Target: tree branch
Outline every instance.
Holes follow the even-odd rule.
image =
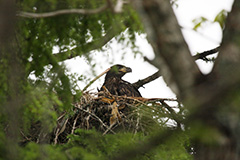
[[[150,0],[146,1],[142,0],[134,0],[133,3],[135,7],[139,13],[145,26],[148,37],[147,37],[153,48],[156,56],[153,62],[154,66],[161,70],[161,74],[166,82],[179,98],[180,97],[184,96],[185,90],[189,90],[195,83],[196,80],[201,74],[188,49],[188,47],[184,39],[176,18],[172,9],[170,2],[165,0]]]
[[[77,53],[78,50],[83,50],[84,48],[84,53],[88,53],[89,52],[100,48],[107,44],[109,41],[117,35],[121,33],[122,30],[121,27],[117,27],[113,26],[106,34],[106,35],[94,41],[88,43],[82,46],[78,46],[74,48],[69,51],[64,52],[60,52],[54,55],[57,59],[58,61],[62,61],[76,57],[82,55],[82,51],[81,53]]]
[[[205,51],[201,53],[199,53],[193,56],[194,59],[196,60],[200,59],[205,60],[206,58],[206,56],[214,54],[218,52],[219,52],[220,48],[220,47],[221,46],[217,47],[211,50]]]
[[[157,72],[152,75],[149,76],[141,80],[136,81],[138,82],[133,83],[133,84],[137,89],[150,82],[160,77],[161,75],[160,70],[157,71]],[[219,48],[221,47],[216,47],[218,48],[215,48],[211,50],[205,51],[194,56],[193,57],[195,60],[202,59],[204,60],[206,57],[207,56],[213,54],[214,54],[219,51]],[[154,62],[150,60],[146,57],[144,57],[144,60],[148,62],[153,65],[154,65]]]
[[[126,2],[123,0],[117,0],[115,7],[114,5],[113,7],[112,2],[111,0],[107,0],[107,4],[104,5],[98,8],[94,9],[66,9],[49,12],[43,13],[35,13],[25,12],[21,11],[17,13],[17,16],[27,18],[43,18],[52,17],[60,15],[69,14],[77,14],[88,15],[100,13],[104,11],[110,7],[114,14],[115,13],[121,13],[122,11],[123,5],[128,2]]]
[[[138,82],[133,83],[133,86],[138,89],[139,88],[148,83],[156,79],[161,76],[160,73],[160,71],[157,71],[157,72],[150,76],[141,80],[136,81]]]
[[[102,73],[96,77],[91,81],[87,84],[87,87],[86,85],[82,91],[83,92],[93,83],[102,76],[110,70],[110,68],[107,69]]]
[[[104,6],[103,4],[103,6],[96,9],[65,9],[51,12],[43,13],[35,13],[23,12],[19,12],[18,11],[17,16],[27,18],[44,18],[56,16],[60,15],[69,14],[79,14],[88,15],[95,14],[105,11],[108,7],[109,6],[105,4]]]
[[[161,72],[159,69],[157,72],[152,75],[149,76],[141,80],[136,81],[138,82],[133,83],[133,84],[137,89],[150,82],[160,77],[161,76]],[[206,57],[206,56],[214,54],[217,52],[219,52],[220,46],[218,47],[207,51],[201,52],[203,53],[198,53],[198,54],[193,56],[193,57],[195,60],[202,59],[204,60]],[[150,60],[146,57],[144,57],[144,60],[153,65],[154,65],[154,62],[156,61],[152,61]]]

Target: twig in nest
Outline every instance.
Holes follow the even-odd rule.
[[[115,124],[116,123],[112,124],[105,130],[106,131],[102,134],[103,136],[109,132],[107,131],[113,131],[111,130],[112,128]]]
[[[106,93],[108,93],[106,94],[114,100],[116,99],[115,96],[112,95],[104,85],[103,88],[105,92]]]
[[[21,129],[20,132],[24,138],[28,141],[31,141],[31,138],[28,138],[22,131]]]
[[[58,137],[63,131],[64,133],[65,128],[66,130],[66,125],[69,119],[67,118],[64,123],[62,127],[61,126],[61,130],[60,128],[57,129],[56,134],[54,141],[54,143],[56,146]]]
[[[79,114],[78,114],[74,121],[72,129],[71,134],[73,134],[75,129],[77,128],[75,127],[78,119],[79,118]]]
[[[110,70],[110,68],[109,68],[102,73],[96,77],[91,81],[87,84],[87,87],[86,85],[82,91],[83,92],[92,84],[98,79]]]
[[[102,120],[97,116],[95,114],[83,109],[79,107],[76,107],[75,105],[75,107],[84,112],[89,114],[95,118],[107,129],[110,128],[105,124],[104,124]],[[115,132],[111,130],[110,131],[115,134]]]
[[[164,101],[177,101],[177,99],[171,98],[150,98],[136,97],[130,97],[122,96],[118,96],[118,98],[122,98],[125,99],[123,98],[127,99],[134,100],[140,103],[147,102],[152,102],[161,101],[159,102]]]
[[[58,121],[63,118],[66,114],[66,112],[63,113],[63,114],[58,117],[57,121]]]

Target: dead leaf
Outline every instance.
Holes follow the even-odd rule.
[[[122,120],[120,114],[118,110],[117,104],[115,101],[111,106],[112,110],[110,120],[110,126],[111,126],[117,123],[117,122]]]
[[[114,100],[115,99],[111,99],[109,98],[104,97],[102,98],[101,99],[102,102],[111,104]]]

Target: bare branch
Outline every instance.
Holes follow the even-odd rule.
[[[37,13],[21,12],[17,13],[17,17],[18,16],[26,18],[43,18],[56,16],[60,15],[69,14],[77,14],[88,15],[95,14],[105,11],[108,7],[108,5],[103,5],[103,6],[96,9],[65,9],[51,12],[43,13]]]
[[[121,13],[122,11],[123,5],[128,2],[126,2],[123,0],[118,0],[114,8],[113,4],[112,6],[112,2],[111,0],[107,0],[107,4],[104,5],[98,8],[94,9],[66,9],[49,12],[43,13],[37,13],[23,12],[19,12],[18,11],[17,16],[27,18],[43,18],[52,17],[60,15],[69,14],[77,14],[88,15],[100,13],[104,11],[110,7],[114,14],[115,13]]]
[[[133,84],[137,89],[150,82],[160,77],[161,75],[160,70],[157,71],[157,72],[141,80],[136,81],[138,82],[133,83]],[[206,56],[213,54],[214,54],[219,51],[219,48],[221,47],[216,47],[218,48],[215,48],[211,50],[206,51],[198,54],[192,57],[196,60],[200,59],[204,59],[203,60],[207,57]],[[150,60],[146,57],[144,57],[144,60],[148,62],[153,65],[154,65],[154,62],[156,61],[152,61]]]
[[[152,75],[141,80],[136,81],[138,82],[133,83],[133,86],[138,89],[139,88],[148,83],[156,79],[161,76],[159,71],[158,71]]]
[[[205,51],[201,53],[199,53],[193,56],[194,59],[196,60],[200,59],[205,60],[206,58],[206,56],[214,54],[218,52],[219,52],[220,47],[221,46],[217,47],[211,50]]]
[[[110,70],[110,68],[107,69],[102,73],[96,77],[91,81],[87,84],[87,87],[86,85],[82,91],[83,92],[92,84],[98,79]]]

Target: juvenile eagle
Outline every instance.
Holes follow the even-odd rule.
[[[121,79],[126,73],[132,72],[132,69],[128,67],[118,64],[113,66],[112,66],[108,72],[106,74],[104,83],[100,90],[100,91],[104,91],[103,86],[105,86],[109,92],[113,95],[123,96],[125,95],[131,97],[142,97],[140,93],[137,88],[136,88],[130,83]]]

